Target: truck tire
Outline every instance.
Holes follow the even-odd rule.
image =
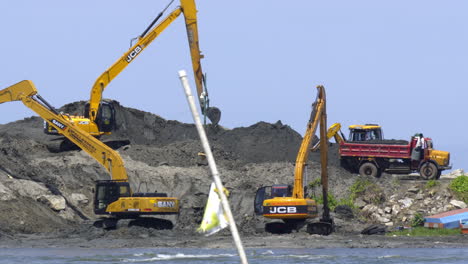
[[[426,162],[422,164],[419,171],[423,179],[430,180],[437,179],[437,178],[439,171],[437,167],[434,163],[430,162]]]
[[[362,176],[380,177],[380,171],[374,163],[368,162],[364,162],[366,163],[361,164],[359,168],[359,174]]]

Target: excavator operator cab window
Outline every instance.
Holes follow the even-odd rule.
[[[257,215],[261,215],[263,212],[263,201],[269,199],[276,197],[291,197],[292,195],[292,186],[290,185],[275,185],[271,186],[268,186],[262,187],[257,190],[254,202],[254,210]]]
[[[109,102],[103,101],[100,105],[96,119],[96,123],[98,127],[101,132],[110,132],[114,129],[115,123],[115,111],[113,105]]]
[[[121,197],[129,197],[130,195],[129,186],[120,186],[119,190],[120,196]]]
[[[130,196],[130,189],[128,183],[124,182],[106,181],[97,182],[95,198],[96,203],[95,204],[95,213],[104,213],[106,210],[108,205],[116,201],[121,197],[126,197]]]
[[[257,190],[256,195],[254,201],[254,210],[255,214],[260,215],[263,213],[263,201],[267,199],[269,199],[271,191],[271,186],[264,186],[266,187],[262,187]]]
[[[292,196],[292,187],[289,185],[273,185],[271,189],[271,197],[288,197]]]
[[[106,186],[98,186],[96,189],[96,200],[97,202],[95,206],[97,210],[98,209],[101,210],[106,208],[107,207],[106,198],[105,200],[106,194]]]
[[[86,103],[85,106],[83,116],[86,118],[90,118],[89,113],[89,107],[90,107],[89,103]]]

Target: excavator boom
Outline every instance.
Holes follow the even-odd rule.
[[[161,33],[181,14],[182,9],[178,8],[173,11],[160,23],[149,32],[139,37],[137,42],[121,57],[111,66],[97,78],[91,90],[89,104],[90,104],[88,112],[89,118],[93,121],[95,121],[101,100],[102,100],[102,93],[109,83],[116,77],[154,40]]]
[[[136,43],[108,69],[97,78],[91,90],[88,113],[84,113],[94,122],[96,120],[103,92],[107,85],[117,76],[146,48],[182,13],[184,14],[187,34],[196,86],[202,112],[210,119],[212,123],[216,125],[219,121],[221,113],[217,107],[209,107],[208,91],[204,85],[204,77],[201,65],[201,60],[203,56],[200,51],[199,42],[195,1],[193,0],[180,0],[180,6],[174,10],[161,22],[152,28],[157,19],[162,16],[162,11],[158,16],[142,34],[138,38]]]
[[[100,142],[99,140],[78,128],[76,124],[69,121],[67,116],[58,113],[41,97],[37,94],[37,90],[31,81],[25,80],[0,91],[0,103],[12,101],[21,101],[28,107],[57,129],[66,137],[86,152],[106,168],[106,170],[110,173],[113,180],[126,181],[128,178],[121,157],[106,145]]]
[[[314,135],[321,120],[321,117],[324,112],[325,106],[325,92],[323,86],[318,86],[317,89],[318,91],[317,98],[313,105],[313,109],[307,126],[307,129],[300,146],[295,165],[295,173],[294,171],[295,178],[293,192],[293,198],[304,198],[303,185],[303,180],[304,168],[308,159],[310,151],[310,146]]]

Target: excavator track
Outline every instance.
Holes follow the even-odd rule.
[[[334,230],[334,226],[333,221],[325,221],[321,220],[320,222],[311,223],[307,224],[307,228],[306,232],[309,234],[313,234],[322,235],[326,236],[331,234]]]
[[[139,227],[150,228],[158,230],[172,230],[174,227],[173,223],[170,220],[152,217],[140,217],[133,219],[120,219],[116,217],[107,217],[96,220],[92,225],[97,228],[102,228],[108,230],[113,230],[123,226],[132,227]]]

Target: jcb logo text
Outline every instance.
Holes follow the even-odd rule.
[[[129,64],[142,50],[142,49],[139,45],[135,47],[128,55],[126,59],[126,60]]]
[[[269,211],[269,213],[275,214],[276,213],[280,214],[287,213],[296,213],[297,211],[296,207],[271,207]]]

